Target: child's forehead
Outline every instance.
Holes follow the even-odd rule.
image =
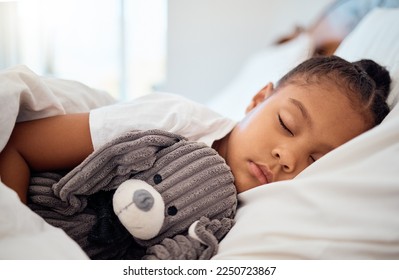
[[[289,83],[283,86],[276,89],[276,93],[288,98],[289,97],[297,96],[299,97],[303,96],[304,98],[309,97],[313,99],[325,99],[325,98],[342,101],[349,101],[350,94],[343,87],[336,84],[335,82],[327,80],[323,82],[301,82]]]
[[[332,118],[341,119],[348,114],[354,114],[359,115],[358,110],[354,107],[351,99],[346,95],[341,92],[339,88],[335,87],[320,87],[316,85],[299,86],[297,85],[287,85],[280,89],[274,96],[278,104],[282,108],[292,108],[299,109],[300,112],[305,112],[310,117],[314,119],[323,117],[327,119]]]

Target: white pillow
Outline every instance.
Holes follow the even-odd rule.
[[[382,124],[341,146],[325,156],[304,171],[293,180],[277,182],[247,191],[239,195],[240,206],[236,216],[236,224],[222,241],[215,259],[399,259],[399,175],[398,171],[399,161],[399,106],[396,106]],[[397,101],[398,91],[399,26],[399,9],[385,10],[375,10],[365,18],[339,48],[336,53],[349,61],[367,57],[387,66],[391,72],[395,85],[392,92],[391,101]]]
[[[236,77],[223,89],[214,96],[207,104],[210,108],[223,115],[229,117],[234,120],[240,120],[244,117],[246,107],[249,105],[252,98],[257,92],[270,82],[276,83],[284,74],[301,62],[310,57],[313,51],[313,42],[307,34],[303,34],[293,40],[281,45],[273,45],[257,53],[250,57]]]

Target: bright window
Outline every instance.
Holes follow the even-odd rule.
[[[0,18],[1,25],[8,26],[0,35],[8,40],[3,40],[0,50],[3,56],[11,59],[0,61],[2,68],[10,67],[14,64],[24,64],[40,75],[52,75],[60,78],[77,80],[93,87],[106,90],[114,96],[120,99],[127,99],[151,92],[154,86],[161,84],[165,77],[166,35],[166,16],[167,0],[104,0],[100,1],[92,0],[24,0],[16,2],[8,3],[0,3],[0,9],[9,16]],[[12,17],[10,13],[15,13]]]

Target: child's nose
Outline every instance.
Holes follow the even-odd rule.
[[[278,162],[283,170],[288,173],[294,172],[296,168],[296,163],[297,161],[295,156],[293,152],[287,149],[277,148],[272,151],[272,155]]]

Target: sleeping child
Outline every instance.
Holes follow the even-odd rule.
[[[70,170],[79,164],[92,153],[119,135],[131,130],[160,129],[181,135],[192,141],[203,142],[217,151],[231,169],[238,193],[260,186],[278,181],[292,179],[307,167],[335,148],[379,124],[390,111],[386,101],[389,91],[391,79],[387,70],[371,60],[362,60],[352,63],[336,56],[319,56],[308,59],[293,69],[280,79],[276,86],[269,83],[254,96],[246,111],[246,116],[238,123],[219,115],[203,106],[176,95],[162,93],[152,94],[138,98],[130,102],[120,103],[95,109],[88,113],[70,114],[17,123],[7,145],[0,154],[0,176],[3,183],[17,192],[22,202],[26,203],[31,171],[39,171]]]

